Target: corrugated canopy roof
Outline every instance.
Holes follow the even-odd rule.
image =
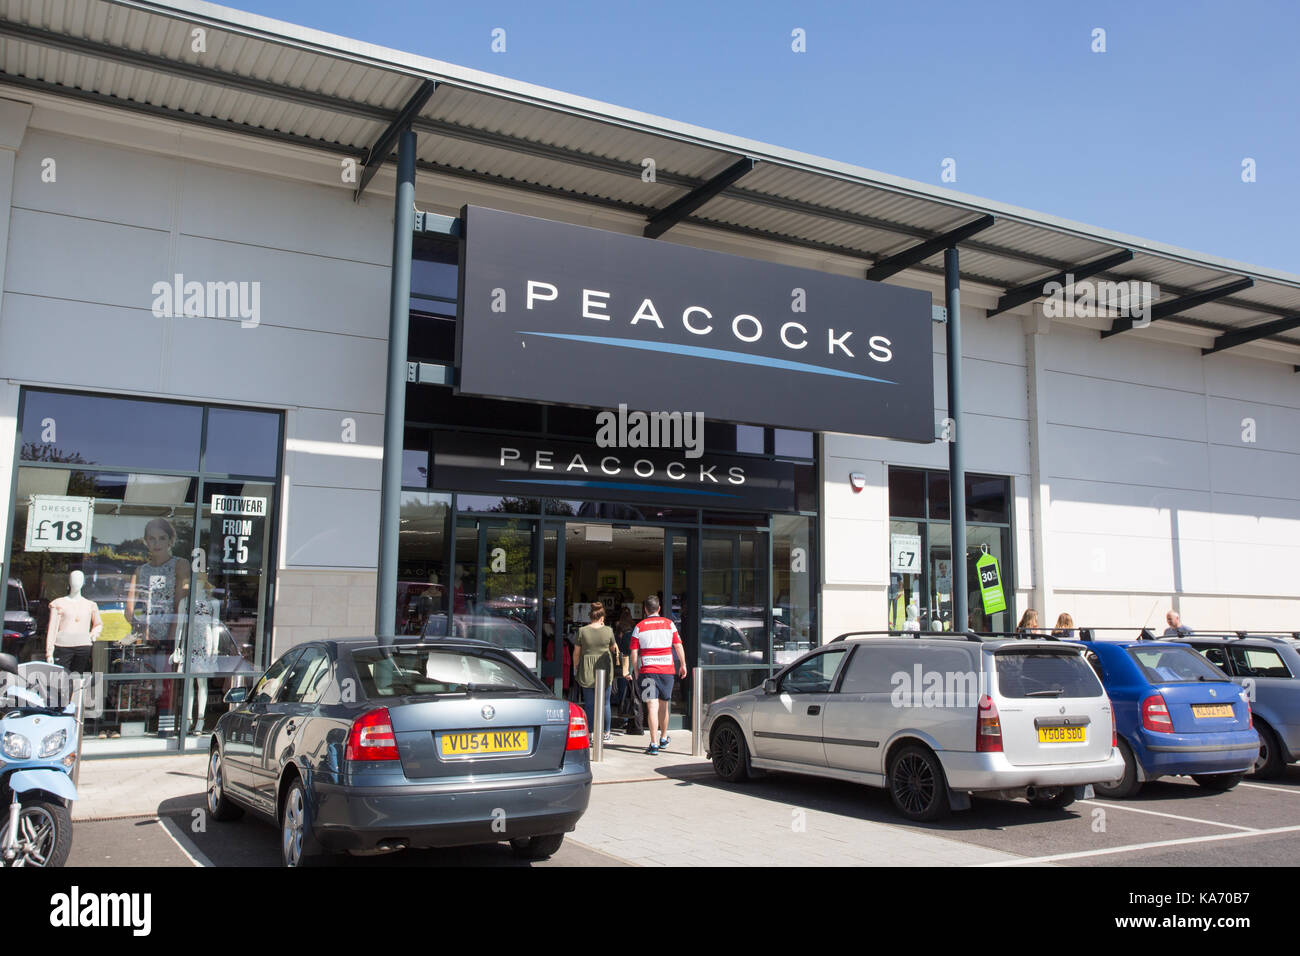
[[[747,157],[757,164],[678,221],[861,258],[865,268],[986,214],[996,217],[994,224],[962,242],[962,277],[1011,291],[1127,249],[1133,256],[1098,273],[1097,279],[1150,281],[1161,288],[1161,304],[1245,278],[1254,284],[1160,320],[1210,331],[1221,348],[1267,325],[1272,332],[1262,340],[1300,350],[1300,276],[1212,257],[491,75],[194,0],[166,4],[137,0],[0,0],[0,83],[366,160],[395,119],[429,79],[439,85],[415,114],[420,168],[615,208],[651,218]],[[656,182],[642,182],[642,158],[656,159]],[[912,268],[941,273],[939,252]],[[192,30],[203,27],[205,50],[194,52]]]

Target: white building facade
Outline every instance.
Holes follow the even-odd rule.
[[[302,642],[373,631],[395,187],[390,165],[357,197],[356,157],[186,120],[15,82],[24,64],[11,45],[0,82],[0,531],[7,579],[21,585],[23,608],[40,628],[43,608],[67,588],[68,553],[78,554],[106,618],[94,667],[114,677],[120,713],[96,732],[103,752],[177,748],[179,735],[219,708],[219,692]],[[979,253],[962,283],[965,459],[972,549],[984,542],[1001,561],[1008,611],[971,620],[984,629],[1009,631],[1028,606],[1048,625],[1066,611],[1079,626],[1160,629],[1171,607],[1195,630],[1300,630],[1300,343],[1281,334],[1206,356],[1227,325],[1161,322],[1103,339],[1112,317],[1049,318],[1040,299],[989,317],[1012,283],[981,280]],[[828,433],[746,447],[744,432],[727,451],[789,460],[816,484],[789,514],[787,542],[772,518],[751,541],[738,520],[734,551],[757,550],[732,576],[753,600],[731,596],[772,633],[806,630],[784,655],[766,645],[739,683],[749,685],[801,648],[845,631],[900,627],[910,604],[920,627],[951,628],[951,554],[945,500],[949,447]],[[635,210],[587,200],[577,188],[541,191],[510,180],[530,152],[493,142],[497,166],[465,175],[431,165],[417,174],[417,208],[455,218],[466,203],[638,236],[646,222]],[[782,242],[779,230],[728,230],[683,220],[662,240],[860,279],[865,261],[835,242]],[[449,621],[462,613],[460,548],[470,527],[500,513],[457,504],[428,477],[425,438],[412,441],[411,521],[422,506],[445,523],[448,560],[415,573]],[[91,499],[97,534],[93,552],[28,551],[28,507],[34,497]],[[250,17],[238,21],[261,42],[390,63],[405,74],[448,67],[356,44],[345,49],[332,38]],[[534,663],[545,676],[546,601],[564,604],[565,570],[552,580],[545,508],[527,533],[535,543]],[[682,525],[682,589],[709,590],[708,513]],[[947,416],[945,326],[933,323],[936,433]],[[159,573],[168,611],[140,627],[145,571],[177,565],[190,568]],[[1300,312],[1300,279],[1242,267],[1283,304],[1292,296]],[[888,280],[944,297],[941,272],[911,267]],[[1234,272],[1209,258],[1151,251],[1177,269]],[[181,3],[151,15],[194,24],[221,8]],[[806,599],[785,572],[797,548],[811,548]],[[594,124],[600,105],[526,88]],[[179,649],[217,619],[226,622],[198,661]],[[922,540],[913,572],[898,572],[890,542]],[[703,150],[704,133],[659,120],[658,134]],[[1087,237],[1044,218],[1043,225],[1098,248],[1123,245],[1100,232]],[[166,560],[144,549],[158,518],[170,529]],[[202,284],[202,315],[165,314],[192,295],[187,283]],[[232,526],[231,508],[267,508],[260,522]],[[833,178],[844,168],[828,162],[815,174]],[[783,154],[771,147],[759,159],[778,165]],[[121,703],[129,685],[149,692]],[[407,589],[401,610],[425,592]],[[804,156],[790,166],[812,176]]]

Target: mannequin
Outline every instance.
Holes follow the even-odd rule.
[[[211,598],[211,588],[205,571],[198,571],[191,576],[194,599],[193,612],[188,631],[188,640],[178,640],[176,649],[171,658],[178,670],[201,674],[217,670],[220,617],[220,602]],[[195,677],[194,710],[190,730],[191,735],[202,735],[206,712],[209,677]],[[188,662],[184,656],[182,648],[188,644]]]
[[[919,609],[915,603],[912,603],[907,606],[906,613],[907,618],[902,630],[909,632],[919,632],[920,628],[918,619]]]
[[[94,642],[103,630],[103,623],[96,603],[82,596],[85,577],[81,570],[72,570],[69,575],[69,594],[51,602],[46,642],[46,660],[74,672],[88,672],[91,668],[91,652]]]

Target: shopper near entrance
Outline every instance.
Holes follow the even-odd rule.
[[[613,678],[621,658],[612,628],[605,624],[605,610],[601,601],[591,603],[589,614],[590,623],[579,630],[576,641],[574,660],[575,679],[581,689],[583,705],[587,718],[588,727],[595,731],[596,674],[601,673],[605,674],[603,694],[603,740],[608,743],[611,739],[611,713],[610,700]]]
[[[668,618],[660,615],[660,600],[652,594],[643,601],[645,616],[633,629],[630,650],[633,673],[639,671],[639,684],[642,697],[646,700],[651,738],[646,754],[656,754],[671,743],[667,731],[671,698],[675,673],[684,679],[687,673],[684,650],[675,624]]]
[[[1192,636],[1194,632],[1188,627],[1181,623],[1180,613],[1172,609],[1167,612],[1166,619],[1168,625],[1163,635],[1165,637],[1185,637]]]

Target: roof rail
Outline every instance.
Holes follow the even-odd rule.
[[[971,632],[933,631],[863,630],[842,633],[827,643],[841,642],[850,637],[889,637],[918,639],[923,638],[954,638],[959,636],[968,641],[980,642],[980,637]]]

